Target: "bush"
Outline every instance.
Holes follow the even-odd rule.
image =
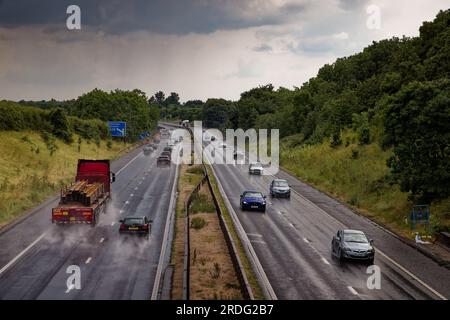
[[[191,221],[191,228],[193,228],[197,230],[202,229],[206,224],[206,220],[201,217],[193,217]]]

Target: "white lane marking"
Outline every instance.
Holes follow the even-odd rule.
[[[421,280],[416,276],[399,264],[389,257],[384,253],[377,248],[375,247],[376,252],[381,255],[404,272],[410,276],[412,278],[430,291],[441,299],[444,300],[448,300],[447,298],[431,287]]]
[[[263,236],[260,234],[251,233],[247,233],[248,236],[261,237]]]
[[[308,239],[304,237],[303,240],[305,243],[309,243],[309,240]]]
[[[375,250],[379,253],[385,258],[400,269],[434,294],[442,300],[449,300],[445,296],[441,294],[416,276],[414,274],[398,263],[374,246]],[[316,204],[292,188],[291,189],[292,192],[297,195],[308,203],[333,220],[344,229],[347,228],[343,223],[320,207]],[[273,178],[277,178],[274,174],[270,174]],[[386,232],[390,233],[387,229]]]
[[[138,190],[138,187],[135,187],[134,190]]]
[[[130,193],[130,197],[134,197],[134,196],[133,192],[131,195]]]
[[[1,274],[5,271],[19,259],[28,251],[34,246],[43,238],[45,237],[46,233],[44,233],[40,236],[27,247],[9,262],[1,269],[0,270],[0,274]]]
[[[357,291],[351,286],[347,286],[348,290],[353,294],[355,295],[359,295]]]
[[[119,209],[119,213],[121,213],[121,214],[125,211],[121,209],[120,211]]]
[[[250,242],[255,243],[263,244],[266,245],[266,242],[265,241],[255,240],[250,239]]]
[[[293,228],[295,228],[295,226],[291,223],[288,224]]]
[[[321,259],[325,264],[330,265],[330,263],[323,257],[321,257]]]
[[[89,257],[85,262],[87,264],[89,264],[91,262],[92,258],[93,257]]]
[[[101,238],[100,241],[100,243],[103,243],[105,239],[103,238]]]
[[[283,213],[281,211],[277,211],[278,214],[282,215]]]
[[[125,205],[129,204],[129,201],[127,201],[129,200],[125,201]]]
[[[116,173],[116,175],[118,175],[127,167],[134,161],[139,157],[142,156],[142,153],[140,153],[132,159],[124,166],[119,170]]]

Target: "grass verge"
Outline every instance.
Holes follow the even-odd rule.
[[[123,142],[101,141],[97,144],[91,141],[87,141],[75,136],[73,144],[67,144],[57,139],[49,139],[35,132],[24,132],[9,131],[0,133],[0,226],[8,223],[28,209],[32,208],[43,201],[48,197],[55,194],[63,185],[69,183],[75,176],[77,160],[81,158],[94,159],[114,159],[125,153],[130,144],[124,146]]]
[[[389,184],[386,178],[389,172],[386,162],[391,155],[391,150],[383,151],[377,143],[361,146],[357,144],[355,135],[351,132],[345,132],[343,136],[343,145],[332,149],[327,142],[318,145],[306,146],[291,148],[286,141],[281,145],[280,161],[282,167],[302,180],[344,202],[358,211],[406,238],[413,239],[413,234],[406,219],[412,207],[407,194],[400,191],[399,186]],[[433,203],[431,207],[432,216],[429,229],[419,228],[418,231],[432,234],[441,230],[448,230],[450,226],[450,199],[437,203]]]

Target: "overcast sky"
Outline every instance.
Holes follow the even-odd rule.
[[[216,97],[238,99],[241,92],[266,83],[289,88],[299,86],[317,73],[322,64],[333,62],[336,58],[357,53],[373,41],[396,36],[417,36],[419,27],[424,20],[432,20],[439,10],[449,8],[449,0],[194,0],[69,0],[0,0],[0,98],[13,100],[72,99],[96,87],[105,90],[139,88],[150,96],[159,90],[179,92],[182,100]],[[81,30],[68,30],[66,26],[67,8],[71,4],[77,4],[81,9]],[[371,4],[380,8],[381,26],[378,30],[367,28],[367,21],[371,16],[366,11]]]

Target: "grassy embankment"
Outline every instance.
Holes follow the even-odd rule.
[[[390,172],[385,162],[391,155],[391,151],[383,151],[377,143],[364,146],[357,145],[355,136],[351,131],[343,134],[343,145],[335,149],[331,148],[328,141],[318,145],[289,148],[289,137],[282,141],[280,158],[281,166],[297,176],[303,181],[312,185],[318,189],[326,192],[346,203],[360,212],[405,237],[412,238],[413,234],[405,220],[413,205],[408,200],[408,195],[400,191],[399,186],[388,184],[383,178]],[[450,227],[450,199],[431,205],[431,224],[432,230],[441,230]],[[419,228],[418,230],[425,232],[427,231]]]
[[[101,140],[98,146],[94,143],[82,139],[80,145],[78,136],[74,135],[74,140],[73,144],[67,144],[57,139],[45,142],[39,133],[27,131],[2,131],[0,135],[0,226],[5,224],[17,217],[26,210],[35,206],[58,191],[62,185],[69,183],[75,176],[77,160],[81,158],[94,159],[114,159],[125,152],[125,148],[132,145],[112,141],[108,146],[106,141]],[[54,150],[51,156],[50,148]]]

